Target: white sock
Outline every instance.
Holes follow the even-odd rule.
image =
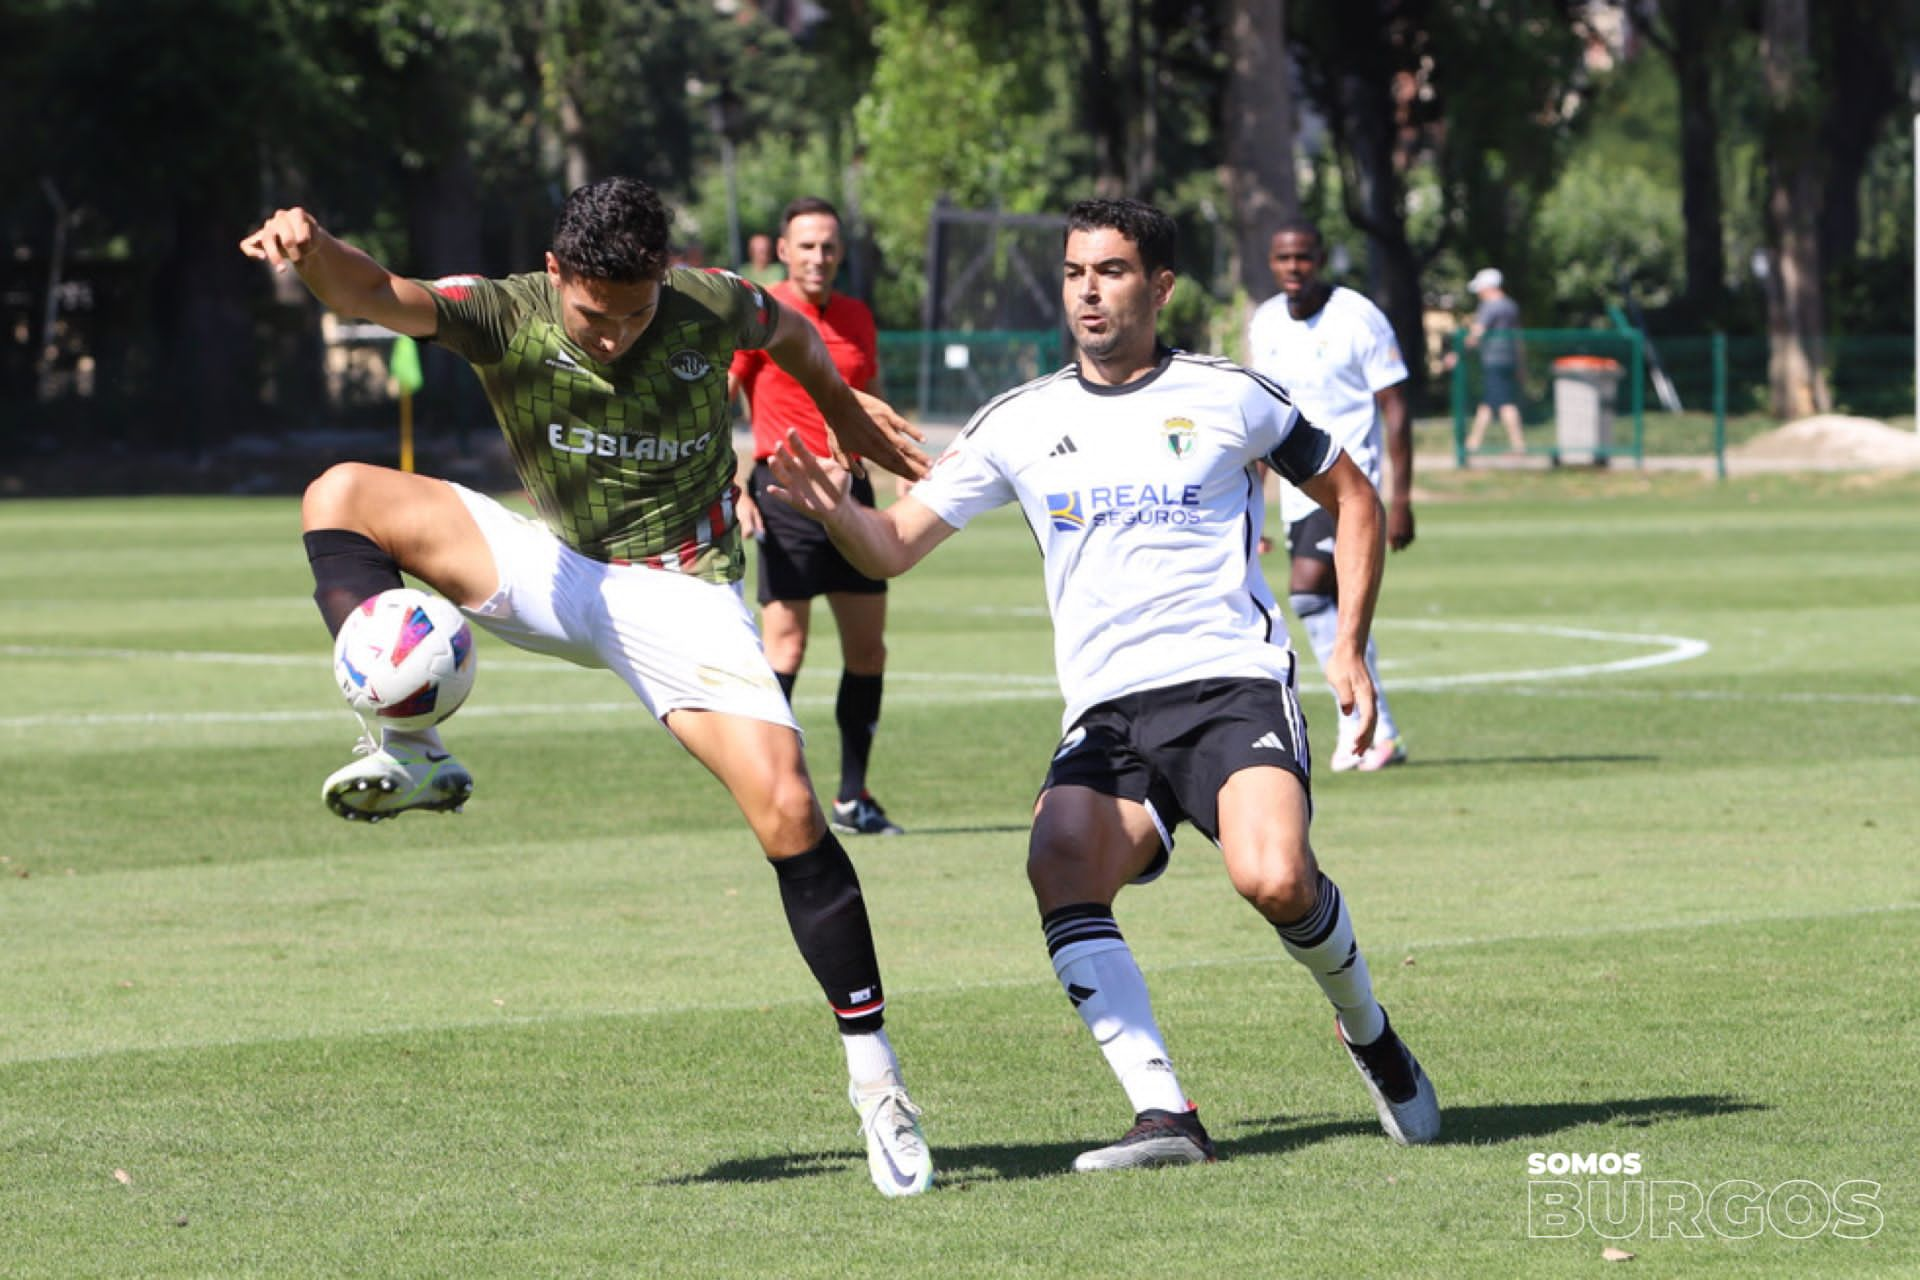
[[[1288,601],[1300,620],[1323,674],[1330,659],[1338,632],[1337,602],[1333,596],[1314,593],[1293,593]],[[1397,736],[1397,727],[1391,715],[1378,669],[1377,646],[1370,636],[1365,653],[1367,670],[1374,687],[1378,717],[1374,741],[1383,741]],[[1359,718],[1356,712],[1340,716],[1342,741],[1358,726]]]
[[[1179,1112],[1186,1110],[1187,1101],[1154,1018],[1145,981],[1109,910],[1094,904],[1081,904],[1052,911],[1043,922],[1056,976],[1101,1049],[1136,1113],[1151,1109]]]
[[[1309,645],[1324,673],[1332,653],[1338,630],[1338,619],[1336,601],[1332,595],[1317,593],[1292,593],[1289,598],[1289,603],[1301,623]]]
[[[1300,921],[1275,926],[1288,953],[1306,967],[1334,1007],[1349,1043],[1363,1046],[1378,1038],[1385,1027],[1385,1016],[1373,993],[1367,963],[1357,944],[1344,900],[1336,885],[1322,873],[1318,878],[1318,892],[1315,905]]]
[[[850,1080],[859,1092],[872,1092],[901,1085],[898,1059],[883,1028],[869,1033],[845,1034],[841,1036],[847,1059]]]
[[[1377,647],[1370,636],[1365,652],[1366,665],[1374,689],[1377,714],[1377,722],[1373,742],[1378,743],[1397,737],[1397,727],[1390,711],[1385,690],[1378,671]],[[1343,717],[1343,725],[1350,721],[1357,727],[1359,716]]]
[[[381,735],[382,748],[396,745],[415,755],[428,751],[442,754],[445,750],[436,725],[420,730],[407,730],[384,728]]]

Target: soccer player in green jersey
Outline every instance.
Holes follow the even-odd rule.
[[[447,481],[356,463],[334,465],[307,488],[301,513],[319,608],[333,633],[361,600],[402,584],[402,571],[427,582],[488,631],[519,647],[616,672],[679,741],[727,787],[773,865],[794,939],[836,1014],[874,1182],[885,1195],[914,1195],[930,1185],[933,1165],[883,1025],[884,998],[867,914],[853,865],[825,821],[805,765],[797,723],[764,656],[740,587],[744,565],[725,378],[735,349],[761,349],[808,390],[844,448],[909,479],[927,470],[910,427],[882,403],[846,386],[813,326],[750,282],[730,273],[670,268],[670,214],[646,183],[618,177],[575,189],[561,209],[543,271],[503,278],[404,279],[331,235],[304,209],[280,210],[240,243],[243,253],[298,275],[328,309],[443,345],[469,361],[482,381],[539,519],[520,517],[489,498]],[[327,805],[346,819],[379,820],[412,810],[456,810],[474,785],[435,732],[387,732],[324,784]]]

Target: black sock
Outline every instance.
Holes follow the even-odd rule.
[[[313,594],[329,632],[337,636],[346,618],[359,603],[385,590],[402,587],[403,582],[396,560],[370,539],[358,533],[337,529],[324,529],[304,533],[304,540],[316,587]]]
[[[868,765],[880,713],[884,678],[881,674],[865,675],[843,670],[836,703],[836,718],[841,740],[841,779],[837,799],[843,803],[855,799],[865,791]]]
[[[772,860],[793,938],[833,1009],[843,1034],[872,1033],[883,1026],[884,997],[868,918],[855,869],[835,835],[829,830],[813,848],[794,857]]]
[[[791,705],[794,688],[797,682],[798,671],[790,673],[775,672],[776,678],[784,696]]]

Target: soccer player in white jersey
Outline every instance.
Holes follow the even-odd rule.
[[[1397,552],[1413,543],[1411,424],[1404,389],[1409,374],[1388,319],[1369,299],[1351,289],[1329,285],[1320,275],[1326,257],[1318,227],[1306,222],[1289,222],[1274,232],[1268,262],[1280,293],[1257,308],[1250,323],[1249,349],[1252,368],[1283,384],[1304,415],[1342,446],[1377,489],[1382,489],[1382,446],[1393,464],[1387,500],[1387,544]],[[1338,635],[1342,592],[1335,559],[1335,527],[1331,515],[1295,486],[1281,482],[1281,509],[1291,558],[1289,600],[1324,670]],[[1331,769],[1373,772],[1406,761],[1406,750],[1380,681],[1376,644],[1369,638],[1364,658],[1375,690],[1378,722],[1370,748],[1357,747],[1358,716],[1342,714]]]
[[[1382,563],[1382,511],[1374,486],[1328,435],[1304,419],[1276,383],[1224,360],[1169,350],[1155,340],[1155,319],[1173,291],[1174,224],[1161,212],[1134,200],[1077,203],[1068,213],[1063,258],[1065,311],[1081,352],[1077,363],[1001,396],[980,410],[923,483],[883,512],[850,501],[846,474],[793,439],[773,455],[775,495],[822,522],[850,560],[873,578],[901,574],[982,511],[1018,501],[1042,551],[1066,727],[1036,804],[1027,866],[1056,975],[1127,1093],[1136,1120],[1119,1141],[1078,1156],[1077,1170],[1211,1161],[1215,1150],[1173,1069],[1140,972],[1112,914],[1119,889],[1162,872],[1183,818],[1220,846],[1230,879],[1336,1007],[1336,1034],[1360,1072],[1388,1135],[1405,1144],[1432,1141],[1441,1124],[1433,1087],[1378,1005],[1342,894],[1319,867],[1309,843],[1309,748],[1294,689],[1294,660],[1255,555],[1264,509],[1258,465],[1264,460],[1333,514],[1338,571],[1349,592],[1326,669],[1341,707],[1360,716],[1360,749],[1373,733],[1373,692],[1363,655]]]

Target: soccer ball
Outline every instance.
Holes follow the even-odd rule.
[[[463,703],[474,684],[477,662],[470,625],[453,603],[412,588],[389,589],[365,600],[350,613],[337,636],[334,651],[335,678],[349,705],[369,726],[411,730],[428,728],[450,717]]]

